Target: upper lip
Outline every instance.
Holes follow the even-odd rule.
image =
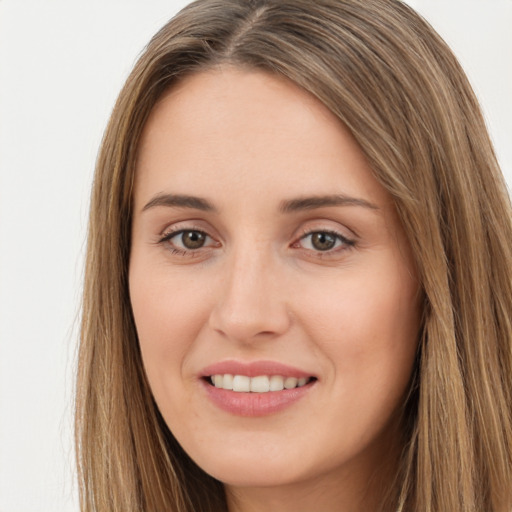
[[[270,376],[275,375],[279,375],[285,377],[291,377],[304,378],[313,377],[313,374],[295,367],[275,361],[257,361],[247,362],[232,360],[225,360],[210,365],[204,368],[201,372],[201,377],[207,377],[221,374],[242,375],[252,377],[266,375]]]

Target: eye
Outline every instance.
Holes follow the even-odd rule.
[[[215,241],[207,234],[201,230],[193,229],[181,229],[176,231],[172,231],[164,235],[159,242],[163,244],[168,244],[173,252],[183,254],[215,245]]]
[[[185,248],[191,250],[198,249],[204,246],[208,237],[205,233],[198,231],[183,231],[180,233],[175,235],[172,239],[176,239],[176,242],[180,243]]]
[[[301,247],[305,249],[322,252],[326,252],[353,246],[354,242],[350,240],[338,233],[329,231],[314,231],[305,234],[297,243]]]

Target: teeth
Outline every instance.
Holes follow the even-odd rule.
[[[223,380],[222,387],[223,389],[232,390],[233,388],[233,375],[228,374],[224,374],[226,375],[223,375]]]
[[[250,379],[250,392],[263,393],[270,391],[270,384],[269,377],[265,376],[258,376]]]
[[[284,384],[285,389],[292,389],[296,387],[298,382],[298,379],[294,377],[289,377],[285,379]]]
[[[265,393],[271,391],[281,391],[284,389],[292,389],[296,387],[301,387],[307,384],[311,378],[284,377],[279,375],[250,377],[242,375],[223,374],[217,374],[210,377],[211,383],[217,388],[232,390],[236,392],[244,392]]]
[[[235,375],[233,378],[233,391],[238,392],[249,392],[250,390],[250,384],[251,380],[249,377],[240,375]]]
[[[284,378],[281,376],[275,375],[277,376],[272,376],[270,379],[270,391],[280,391],[284,389]]]

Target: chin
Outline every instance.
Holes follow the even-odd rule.
[[[273,487],[284,486],[299,482],[307,477],[301,472],[294,471],[290,464],[285,467],[259,460],[260,461],[248,463],[237,463],[230,466],[224,465],[212,465],[211,470],[207,471],[211,476],[228,486],[235,487]]]
[[[235,442],[231,445],[231,449],[221,445],[221,449],[197,451],[198,457],[194,457],[195,453],[190,454],[198,466],[211,476],[228,486],[235,487],[272,487],[287,486],[306,481],[331,471],[332,459],[326,460],[312,460],[311,455],[301,446],[296,444],[287,446],[285,438],[273,443],[254,440],[248,440],[245,449]]]

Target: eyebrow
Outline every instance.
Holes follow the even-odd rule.
[[[303,197],[282,201],[279,210],[283,213],[291,213],[299,211],[316,209],[324,207],[343,206],[358,206],[373,210],[379,210],[378,206],[363,199],[342,195],[326,195],[324,196],[311,196]],[[158,206],[187,208],[210,212],[217,212],[217,210],[211,202],[203,198],[189,195],[175,194],[166,194],[162,193],[155,196],[143,207],[142,212]]]
[[[280,211],[284,213],[290,213],[305,210],[310,210],[324,207],[343,206],[358,206],[373,210],[379,210],[378,206],[370,202],[360,198],[356,198],[344,195],[339,195],[311,196],[283,201],[280,206]]]
[[[217,211],[213,204],[206,199],[194,196],[177,194],[157,194],[143,207],[142,211],[145,211],[151,208],[159,206],[189,208],[203,211],[212,212]]]

